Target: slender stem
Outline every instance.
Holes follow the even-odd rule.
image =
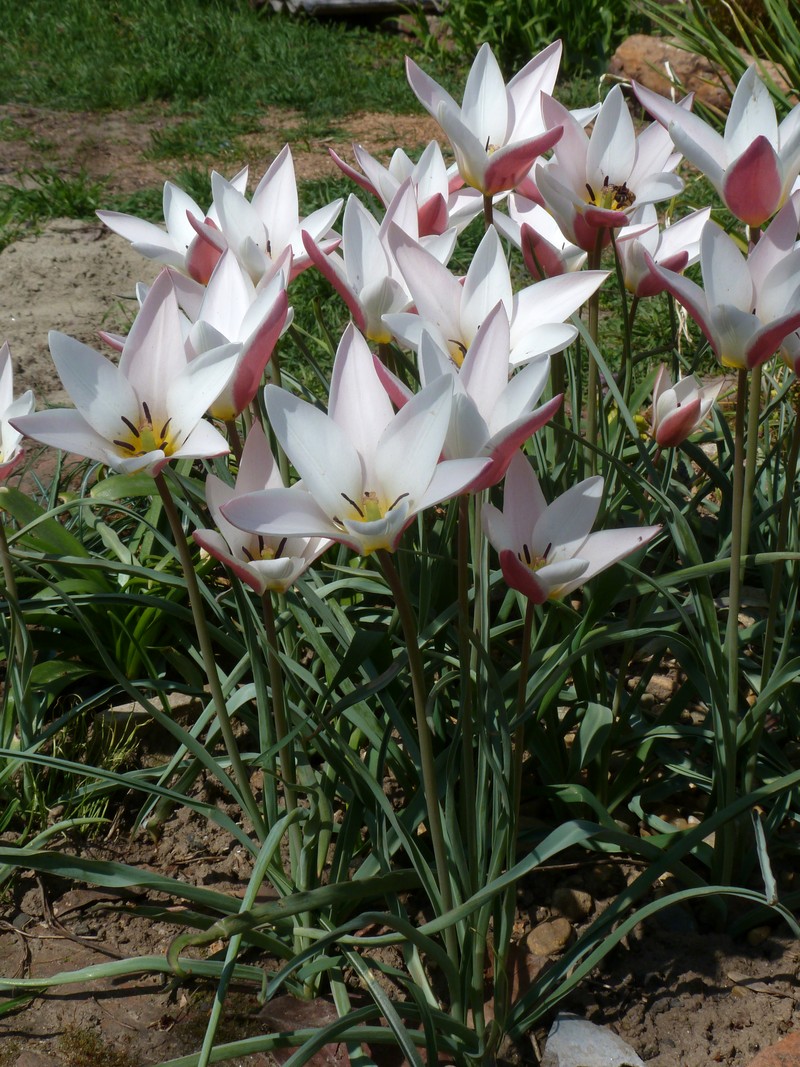
[[[587,385],[587,439],[594,444],[597,440],[598,412],[598,367],[590,352],[588,362]],[[588,332],[593,342],[599,346],[599,290],[593,293],[588,302]],[[601,258],[603,230],[598,228],[595,246],[588,258],[588,269],[595,270],[599,268]],[[592,449],[590,457],[590,469],[592,474],[596,474],[597,462],[597,453]]]
[[[284,785],[284,800],[286,811],[290,813],[297,808],[295,763],[291,743],[287,740],[289,734],[283,680],[283,673],[278,655],[277,634],[274,609],[271,592],[267,589],[262,597],[262,611],[268,644],[267,655],[273,716],[278,747],[281,775]],[[301,827],[296,823],[292,823],[289,832],[290,861],[293,878],[297,874],[302,844]]]
[[[477,892],[477,841],[475,831],[475,809],[476,790],[475,785],[474,740],[472,666],[472,633],[469,614],[469,495],[463,494],[459,499],[457,547],[458,571],[458,621],[460,674],[459,731],[462,748],[462,828],[467,837],[467,858],[468,862],[467,881],[470,893]]]
[[[2,564],[6,594],[6,598],[9,603],[10,626],[14,652],[18,665],[22,665],[23,656],[21,635],[19,631],[19,622],[14,609],[18,604],[18,592],[3,519],[0,516],[0,557]]]
[[[230,419],[225,421],[226,428],[230,445],[238,465],[241,461],[242,451],[242,443],[238,428],[235,419]]]
[[[176,506],[163,474],[159,472],[155,480],[173,536],[185,579],[198,640],[219,727],[242,800],[259,840],[263,840],[266,832],[263,821],[251,790],[247,771],[242,761],[227,712],[226,703],[217,668],[214,650],[204,611],[202,600],[192,558]]]
[[[485,229],[488,230],[493,224],[493,196],[484,193],[483,200],[483,214]]]
[[[739,709],[739,624],[738,619],[741,595],[742,518],[743,514],[745,417],[748,391],[747,371],[741,368],[738,373],[734,444],[729,592],[729,607],[725,640],[728,681],[726,713],[721,716],[721,749],[717,751],[718,805],[720,809],[733,802],[736,791],[737,769],[736,735]],[[714,860],[720,868],[718,878],[726,885],[731,878],[734,856],[736,827],[729,824],[722,828],[720,858]]]
[[[377,554],[394,598],[406,643],[415,709],[423,783],[442,911],[446,913],[453,909],[453,900],[448,867],[448,859],[439,804],[439,794],[432,736],[427,717],[427,689],[424,672],[424,665],[419,643],[416,621],[403,584],[388,551],[380,548]],[[444,932],[447,954],[457,969],[461,960],[455,927],[451,925]],[[461,1012],[460,991],[451,989],[451,995],[458,1000],[458,1012],[454,1009],[454,1014]]]
[[[749,386],[745,465],[742,512],[742,536],[741,555],[746,556],[748,551],[751,519],[752,514],[758,452],[761,391],[761,377],[762,369],[760,365],[751,372]]]

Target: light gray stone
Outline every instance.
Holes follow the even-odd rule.
[[[608,1028],[602,1027],[569,1013],[560,1013],[555,1019],[547,1038],[541,1067],[645,1067],[644,1063],[631,1047]]]

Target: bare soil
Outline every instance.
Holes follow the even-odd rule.
[[[757,1052],[800,1026],[800,951],[784,930],[765,928],[738,942],[705,926],[700,916],[680,911],[635,932],[580,989],[567,1006],[617,1030],[651,1067],[705,1067],[715,1063],[745,1067]],[[67,401],[50,363],[46,331],[56,328],[94,345],[98,329],[125,330],[132,316],[134,284],[153,277],[153,267],[98,223],[55,220],[38,233],[8,246],[0,255],[0,337],[9,341],[15,360],[17,392],[32,386],[40,406]],[[158,978],[134,978],[60,987],[0,1018],[0,1067],[141,1067],[199,1049],[213,993],[209,986],[177,986]],[[5,976],[48,975],[119,957],[162,953],[180,928],[164,920],[150,921],[130,913],[131,902],[88,887],[26,874],[0,897],[0,968]],[[155,186],[174,175],[181,161],[148,158],[151,134],[173,120],[155,109],[105,115],[78,114],[7,106],[0,109],[0,119],[12,119],[15,136],[0,143],[0,172],[5,182],[25,183],[25,172],[49,164],[71,175],[84,168],[92,178],[107,178],[109,190],[129,191]],[[241,896],[250,870],[245,852],[183,811],[170,820],[159,844],[118,831],[106,842],[68,844]],[[358,140],[376,154],[426,143],[436,133],[429,119],[365,114],[347,118],[341,137],[302,141],[292,147],[299,178],[335,173],[325,148],[347,155],[350,141]],[[221,1032],[223,1038],[310,1024],[332,1010],[324,1000],[315,1006],[283,1001],[262,1006],[238,990],[231,998]],[[520,902],[518,963],[523,974],[535,974],[547,961],[533,950],[530,938],[561,918],[553,902],[557,878],[546,886],[526,889]],[[229,174],[246,158],[255,177],[261,175],[299,119],[290,112],[269,112],[258,136],[248,137],[242,156],[207,161]],[[578,875],[578,884],[590,899],[590,914],[569,924],[577,928],[610,899],[612,889]],[[512,1054],[516,1062],[534,1063],[545,1029]],[[320,1052],[314,1064],[347,1063],[340,1048]],[[248,1067],[263,1067],[280,1061],[262,1054],[250,1058]]]

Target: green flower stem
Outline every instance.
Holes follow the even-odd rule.
[[[268,645],[267,654],[273,717],[284,789],[285,812],[291,814],[297,807],[295,763],[291,743],[287,740],[289,735],[282,670],[278,653],[276,621],[271,591],[267,590],[262,597],[262,611]],[[289,847],[292,876],[296,879],[301,858],[302,842],[302,830],[296,822],[292,822],[289,831]],[[308,887],[300,885],[301,890]]]
[[[453,900],[448,867],[448,855],[444,837],[438,794],[438,786],[432,735],[427,717],[427,689],[416,621],[403,584],[388,551],[380,548],[377,554],[394,599],[405,638],[412,684],[423,783],[442,911],[443,915],[453,910]],[[459,970],[460,954],[455,926],[449,925],[444,932],[446,951],[455,968]],[[453,1013],[458,1018],[462,1013],[460,990],[452,989]]]
[[[593,443],[597,442],[598,412],[598,366],[590,354],[588,363],[587,384],[587,440]],[[593,342],[599,347],[599,289],[588,299],[588,332]],[[599,228],[594,248],[588,257],[588,270],[599,270],[601,258],[603,230]],[[592,449],[590,456],[590,474],[595,475],[597,467],[597,453]]]
[[[741,368],[738,373],[734,444],[729,592],[729,606],[725,640],[725,647],[728,676],[727,707],[718,724],[720,735],[717,746],[717,806],[721,809],[733,803],[736,794],[737,766],[736,738],[739,709],[739,611],[741,596],[741,573],[743,500],[744,482],[744,439],[748,390],[747,371]],[[721,845],[715,851],[716,881],[726,884],[730,882],[735,851],[736,824],[728,823],[720,831]]]
[[[467,866],[466,879],[470,894],[477,892],[477,842],[475,832],[476,791],[475,783],[472,665],[473,649],[469,612],[469,555],[470,497],[463,493],[458,499],[458,535],[457,546],[458,574],[458,622],[460,677],[459,730],[462,749],[462,828],[467,838]]]
[[[628,291],[625,285],[624,276],[613,229],[611,229],[611,238],[615,262],[615,271],[621,307],[621,317],[623,325],[622,372],[621,391],[626,407],[629,403],[632,383],[632,329],[638,305],[638,298],[634,295],[629,309],[628,304]]]
[[[225,421],[225,425],[230,445],[238,465],[241,461],[242,451],[242,443],[238,428],[235,419],[230,419]]]
[[[800,394],[795,400],[795,415],[790,445],[785,464],[784,486],[775,545],[775,552],[785,552],[787,548],[789,523],[795,504],[795,496],[793,489],[797,472],[798,456],[800,452]],[[764,637],[760,690],[765,688],[772,673],[774,649],[784,575],[784,567],[776,562],[773,569],[769,598],[769,605]],[[766,714],[766,709],[756,722],[746,765],[744,784],[745,791],[750,793],[755,787],[755,773]]]
[[[483,200],[483,214],[485,230],[488,230],[493,224],[493,196],[484,193]]]
[[[379,342],[378,347],[378,354],[381,361],[386,368],[396,377],[400,376],[395,352],[393,347],[390,343],[384,342]]]
[[[159,472],[155,480],[173,536],[186,583],[197,636],[218,723],[235,779],[252,825],[260,841],[264,840],[266,829],[251,789],[247,771],[242,761],[227,713],[226,703],[217,669],[213,646],[205,615],[193,562],[177,509],[163,474]]]
[[[759,424],[761,409],[761,392],[762,370],[758,365],[750,374],[747,424],[745,469],[744,478],[742,510],[742,534],[741,555],[746,556],[748,552],[750,528],[755,487],[759,434]]]
[[[19,621],[15,609],[19,602],[16,582],[8,543],[5,531],[5,521],[0,516],[0,553],[6,594],[6,598],[9,604],[10,626],[13,649],[18,666],[22,666],[23,650],[22,636],[20,632]]]

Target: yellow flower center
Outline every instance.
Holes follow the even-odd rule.
[[[153,420],[147,403],[142,401],[142,410],[143,416],[140,420],[138,426],[122,415],[121,420],[125,428],[120,438],[114,439],[113,443],[132,457],[137,456],[142,456],[154,451],[161,450],[167,455],[171,454],[175,447],[175,439],[170,433],[171,417],[166,420],[162,426],[158,428],[154,427]]]
[[[449,351],[450,357],[458,368],[462,366],[467,352],[467,348],[461,341],[454,339],[448,339]]]
[[[517,555],[520,561],[525,563],[531,571],[537,571],[547,564],[547,557],[552,547],[552,543],[549,543],[541,556],[532,556],[528,544],[523,544],[523,552]]]
[[[624,181],[621,186],[611,183],[607,175],[599,192],[596,192],[588,182],[586,188],[588,192],[588,203],[592,204],[606,210],[621,211],[631,207],[635,201],[635,194],[627,186]]]
[[[268,561],[281,558],[287,542],[285,537],[281,540],[276,548],[269,544],[265,543],[264,537],[259,534],[257,538],[258,548],[256,555],[246,547],[243,548],[243,552],[252,563],[257,559],[267,560]]]
[[[354,510],[347,516],[350,521],[363,522],[372,522],[381,520],[403,499],[410,494],[404,493],[397,497],[388,507],[384,506],[375,492],[365,490],[359,503],[343,493],[339,494]],[[344,529],[341,519],[334,517],[334,521]]]

